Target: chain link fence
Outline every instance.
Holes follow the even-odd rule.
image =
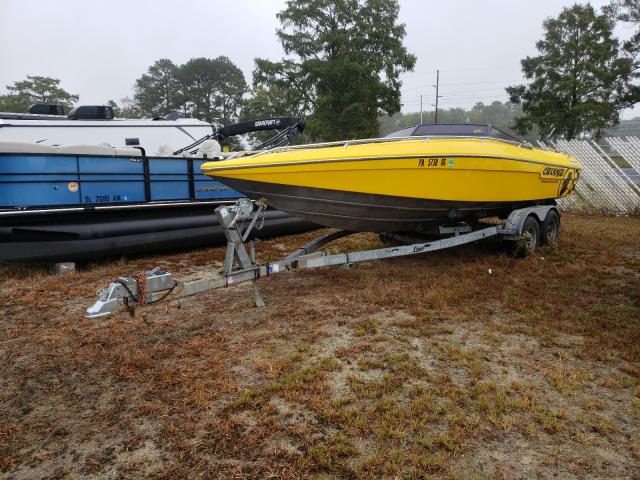
[[[570,155],[577,159],[583,166],[580,178],[572,195],[557,201],[562,210],[586,213],[604,213],[622,215],[640,215],[640,139],[636,137],[610,137],[604,139],[599,143],[593,140],[559,140],[548,144],[538,142],[542,148],[552,148]]]

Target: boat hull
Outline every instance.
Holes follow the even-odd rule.
[[[296,149],[204,164],[201,169],[207,174],[253,199],[265,198],[270,206],[323,225],[357,231],[387,232],[425,230],[447,221],[467,221],[494,215],[507,215],[511,210],[532,205],[553,203],[555,199],[571,194],[579,175],[580,165],[568,156],[554,152],[522,147],[494,140],[436,140],[413,139],[395,142]]]
[[[438,200],[372,194],[259,182],[255,181],[226,178],[225,182],[232,188],[243,192],[250,198],[257,200],[265,198],[272,207],[321,225],[353,231],[393,232],[422,230],[426,232],[434,225],[450,222],[468,221],[472,222],[480,218],[491,216],[506,216],[514,209],[534,205],[555,203],[553,198],[513,202],[494,201],[490,202]]]

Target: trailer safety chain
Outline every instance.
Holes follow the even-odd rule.
[[[126,283],[126,282],[120,279],[116,279],[114,283],[119,284],[125,288],[129,295],[128,297],[124,297],[123,300],[125,307],[130,316],[134,316],[134,305],[137,300],[137,298],[130,289]]]
[[[265,208],[262,212],[262,213],[259,225],[254,228],[257,230],[262,230],[262,228],[263,228],[266,216],[266,210]]]
[[[133,317],[135,313],[135,307],[138,306],[148,305],[160,302],[164,300],[181,284],[177,281],[173,281],[173,285],[165,290],[166,292],[163,296],[153,301],[149,302],[146,301],[146,296],[147,278],[145,273],[143,272],[132,277],[136,282],[138,286],[138,296],[134,295],[132,291],[124,280],[117,279],[113,282],[122,286],[127,291],[128,296],[123,298],[123,302],[128,313]]]
[[[147,277],[145,272],[143,271],[133,276],[133,278],[136,282],[138,295],[137,301],[137,305],[145,305],[146,301]]]
[[[149,305],[152,304],[157,303],[167,298],[175,289],[177,287],[181,284],[180,283],[176,281],[174,281],[171,287],[167,289],[165,295],[153,301],[145,303]]]

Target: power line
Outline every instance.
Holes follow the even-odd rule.
[[[453,101],[457,101],[472,100],[476,99],[481,100],[489,98],[508,98],[508,92],[497,92],[488,92],[485,94],[479,94],[473,95],[469,94],[459,95],[439,95],[440,98],[445,100],[442,103]],[[408,97],[401,97],[401,103],[418,103],[421,96],[412,96]]]
[[[494,66],[474,67],[457,67],[442,69],[443,72],[458,71],[469,71],[490,70],[494,71],[497,70],[502,69],[504,70],[509,69],[509,70],[513,69],[513,64],[506,65],[505,63],[501,65]]]
[[[511,80],[507,81],[503,80],[491,81],[469,82],[462,82],[446,84],[443,84],[443,86],[448,86],[467,85],[486,84],[507,83],[522,82],[522,79],[518,80]]]
[[[440,85],[445,86],[450,86],[471,85],[494,84],[498,84],[503,83],[501,84],[516,83],[521,83],[523,82],[522,78],[517,80],[503,80],[481,81],[466,82],[448,83],[444,83]],[[425,88],[429,88],[431,85],[422,85],[418,86],[401,88],[404,90],[415,90]]]
[[[507,88],[499,87],[500,88],[481,89],[454,91],[445,95],[448,97],[461,96],[472,94],[481,94],[487,92],[504,92]]]

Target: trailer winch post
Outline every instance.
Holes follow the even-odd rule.
[[[254,212],[254,205],[250,200],[242,199],[246,202],[239,201],[232,207],[223,206],[216,208],[215,213],[220,224],[223,228],[227,243],[224,265],[224,274],[228,276],[234,274],[234,259],[239,267],[237,271],[246,271],[253,270],[257,273],[252,281],[253,297],[256,306],[263,307],[265,304],[258,290],[257,281],[259,274],[259,268],[256,263],[255,244],[254,240],[249,241],[249,253],[246,249],[245,243],[265,207],[264,202],[258,202]],[[239,220],[250,220],[249,224],[243,233]]]

